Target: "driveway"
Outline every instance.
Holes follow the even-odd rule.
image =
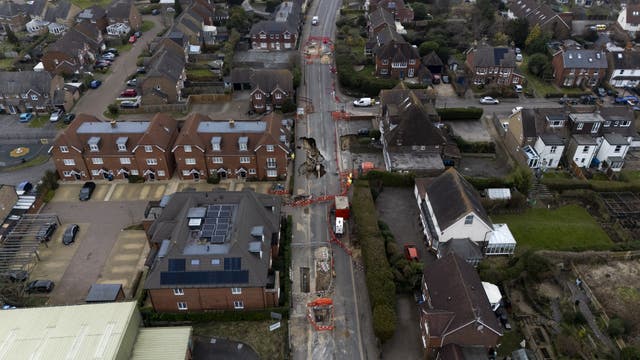
[[[249,346],[242,343],[224,339],[204,337],[202,336],[194,336],[193,360],[258,360],[259,358],[258,354]]]
[[[104,119],[103,113],[107,108],[109,104],[113,103],[125,86],[125,83],[128,77],[136,72],[137,66],[136,64],[138,56],[146,49],[148,44],[165,28],[161,23],[161,17],[148,15],[143,17],[143,20],[150,20],[156,25],[149,31],[144,33],[140,39],[134,43],[131,50],[123,53],[117,57],[106,76],[103,80],[103,84],[97,89],[93,89],[86,92],[75,105],[72,111],[76,113],[86,113]]]

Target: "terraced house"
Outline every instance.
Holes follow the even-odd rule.
[[[256,49],[274,51],[291,50],[295,49],[300,30],[300,18],[299,14],[300,10],[297,3],[287,1],[280,4],[274,13],[273,19],[269,20],[261,21],[253,25],[250,32],[251,42],[251,48]]]
[[[273,113],[257,121],[249,120],[213,120],[206,115],[198,114],[192,114],[187,118],[171,151],[177,164],[177,170],[182,179],[197,179],[215,176],[222,178],[248,178],[272,180],[286,177],[288,156],[290,152],[288,139],[289,135],[288,121],[284,121]]]
[[[471,75],[472,80],[474,85],[487,85],[493,83],[505,86],[520,84],[524,83],[524,77],[517,72],[516,63],[516,55],[513,49],[505,47],[496,47],[485,45],[481,45],[467,50],[466,63],[467,68]]]
[[[607,57],[603,51],[588,49],[565,49],[554,54],[552,61],[554,72],[555,83],[559,86],[567,87],[594,86],[600,83],[605,76],[607,71],[608,65]]]
[[[166,180],[171,178],[175,165],[170,149],[178,134],[177,122],[168,115],[159,113],[147,121],[136,121],[106,122],[85,114],[79,114],[71,125],[61,133],[54,143],[50,151],[61,180],[125,179],[131,176],[139,176],[149,180]]]
[[[58,91],[64,92],[64,81],[62,77],[57,75],[53,76],[45,72],[24,71],[18,72],[0,72],[0,113],[4,113],[15,114],[19,112],[37,112],[44,113],[53,109],[53,99]]]

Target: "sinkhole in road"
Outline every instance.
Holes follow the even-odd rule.
[[[326,174],[324,162],[324,156],[320,152],[317,147],[316,142],[314,138],[306,137],[300,137],[302,144],[299,148],[305,149],[306,156],[305,161],[298,167],[298,171],[299,175],[308,175],[312,174],[319,178]]]

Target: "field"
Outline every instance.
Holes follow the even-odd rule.
[[[535,250],[543,249],[548,250],[572,250],[607,249],[612,243],[608,236],[589,213],[582,207],[575,205],[568,205],[555,210],[541,209],[531,209],[522,214],[495,216],[492,219],[494,223],[507,223],[517,242],[519,249],[529,248]]]
[[[287,335],[287,322],[283,319],[281,328],[274,331],[269,331],[269,326],[276,321],[250,321],[228,322],[215,322],[194,324],[194,335],[224,338],[245,343],[251,346],[259,355],[261,359],[285,359]]]

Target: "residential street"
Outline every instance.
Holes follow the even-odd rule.
[[[112,65],[107,76],[103,78],[103,84],[97,89],[90,89],[81,97],[72,110],[75,114],[82,113],[90,114],[100,118],[104,118],[103,114],[109,104],[113,103],[124,88],[127,78],[131,75],[135,73],[137,68],[136,63],[139,55],[146,49],[148,44],[164,29],[160,16],[156,16],[146,15],[142,19],[153,21],[155,25],[152,29],[144,33],[140,39],[134,43],[130,51],[124,52],[120,54]],[[102,78],[97,71],[95,74],[97,78]]]

